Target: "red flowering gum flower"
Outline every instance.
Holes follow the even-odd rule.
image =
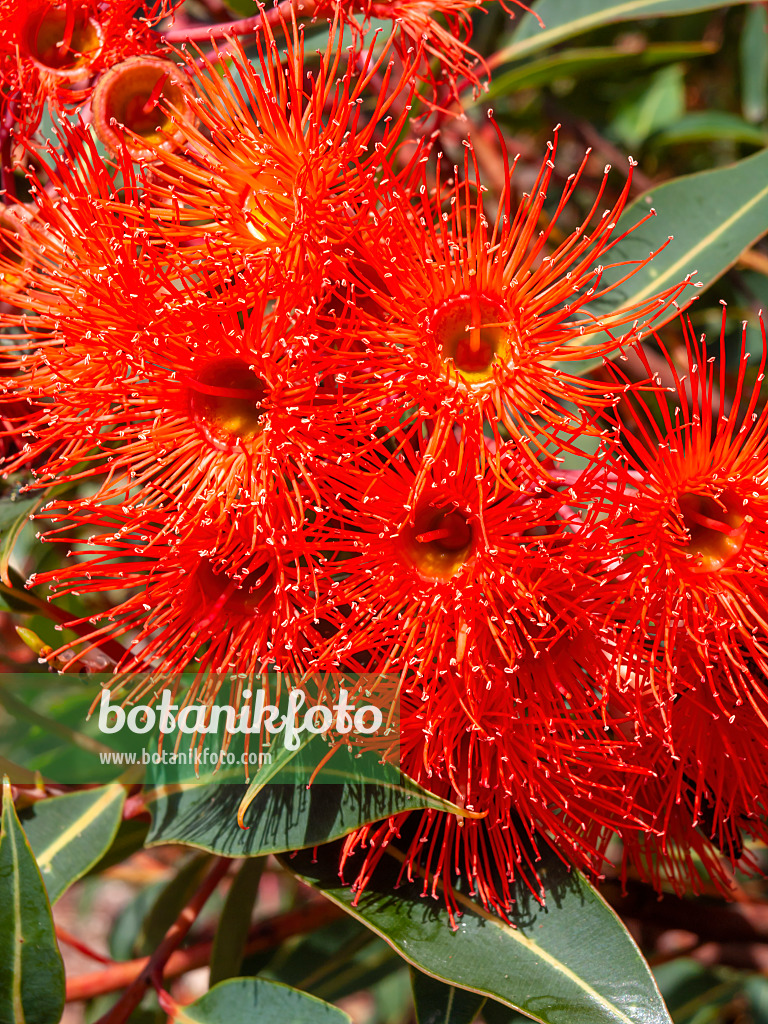
[[[733,889],[732,871],[737,866],[743,871],[757,866],[743,842],[747,836],[764,844],[768,838],[768,729],[753,704],[735,695],[722,671],[714,672],[715,691],[694,664],[683,662],[679,667],[677,682],[679,694],[662,716],[649,695],[642,715],[651,729],[637,751],[637,759],[653,768],[653,774],[640,779],[636,798],[654,813],[646,831],[619,831],[624,845],[624,874],[635,873],[659,890],[670,886],[678,893],[703,891],[707,878],[726,894]],[[761,693],[760,702],[764,706],[768,691],[766,677],[753,665],[749,686]]]
[[[515,903],[513,884],[521,879],[540,900],[545,890],[535,864],[543,848],[552,848],[565,861],[598,875],[605,865],[605,846],[613,829],[639,827],[633,798],[638,770],[627,761],[625,748],[632,747],[593,702],[592,712],[570,710],[564,700],[556,712],[537,706],[541,663],[529,655],[513,671],[489,664],[490,685],[477,686],[477,679],[448,669],[430,681],[430,685],[406,685],[401,698],[401,767],[429,789],[484,817],[478,821],[435,811],[393,817],[385,823],[361,829],[346,840],[341,869],[358,869],[353,888],[362,893],[387,846],[398,839],[405,854],[400,877],[423,877],[423,894],[436,896],[441,887],[453,925],[460,912],[454,887],[462,876],[469,882],[470,895],[479,895],[485,906],[506,917]],[[551,670],[572,677],[574,661],[566,645],[551,657]],[[362,864],[352,858],[362,848],[365,852]]]
[[[151,329],[137,334],[132,323],[121,325],[117,315],[89,320],[89,310],[74,311],[69,323],[59,314],[53,335],[23,346],[12,375],[0,379],[0,386],[7,397],[30,402],[30,412],[16,421],[14,433],[24,441],[24,449],[3,467],[6,474],[31,463],[39,485],[107,473],[99,489],[100,501],[121,500],[130,490],[142,507],[167,509],[166,529],[194,530],[200,523],[224,522],[235,512],[255,505],[269,519],[274,494],[282,492],[296,524],[302,522],[306,500],[313,504],[311,477],[318,453],[333,453],[339,437],[333,408],[318,402],[315,376],[295,337],[294,322],[274,305],[267,284],[260,303],[254,307],[235,290],[222,289],[206,306],[194,294],[165,308],[163,294],[137,295],[137,314],[142,302],[153,309]]]
[[[330,517],[327,548],[337,553],[323,567],[330,577],[325,618],[336,630],[318,650],[318,669],[345,666],[400,677],[401,766],[429,788],[486,817],[480,825],[427,814],[409,846],[404,870],[422,870],[427,888],[443,884],[452,914],[457,909],[450,892],[450,876],[457,870],[467,874],[489,905],[502,914],[510,909],[512,881],[521,874],[539,891],[530,844],[549,843],[569,860],[599,872],[609,831],[633,819],[634,774],[645,771],[622,756],[627,740],[603,694],[593,681],[600,668],[605,675],[613,640],[594,615],[606,540],[587,507],[599,508],[599,499],[575,485],[562,494],[543,476],[537,487],[515,465],[514,447],[505,453],[507,476],[519,480],[515,490],[505,485],[491,466],[495,453],[453,434],[437,455],[425,459],[430,440],[414,431],[400,431],[344,469],[328,467],[319,488]],[[363,831],[348,841],[345,862],[362,842],[373,841],[357,878],[360,889],[404,818]],[[492,858],[500,867],[497,876],[488,864]]]
[[[141,199],[132,162],[124,153],[115,164],[106,164],[90,131],[64,120],[54,127],[60,148],[35,149],[36,162],[43,163],[43,172],[27,171],[34,203],[32,207],[10,206],[0,220],[0,273],[5,284],[2,298],[19,311],[68,316],[85,307],[89,318],[128,324],[136,303],[125,303],[124,296],[165,295],[165,302],[173,303],[177,289],[188,292],[192,260],[160,238]],[[135,318],[135,330],[140,333],[148,311],[141,307]],[[211,277],[223,272],[228,277],[232,269],[214,265]],[[199,291],[204,294],[206,281],[200,282]]]
[[[158,0],[144,5],[142,16],[136,17],[137,5],[133,0],[68,0],[58,3],[47,0],[0,0],[0,69],[3,106],[17,122],[17,135],[27,139],[37,127],[45,101],[50,102],[58,111],[67,105],[83,103],[90,93],[94,77],[117,62],[135,54],[155,52],[163,48],[162,38],[153,28],[178,7],[181,0]]]
[[[335,575],[328,594],[339,632],[328,642],[325,653],[328,664],[368,652],[382,673],[430,675],[458,664],[485,665],[492,655],[513,667],[524,653],[551,645],[564,632],[591,628],[589,605],[595,556],[582,532],[582,523],[568,506],[572,500],[516,469],[514,451],[506,455],[506,475],[518,479],[515,489],[502,484],[492,464],[501,457],[470,441],[450,436],[437,455],[431,454],[431,440],[415,430],[401,431],[337,470],[331,465],[317,478],[321,499],[333,518],[328,540],[338,557],[325,568]]]
[[[662,700],[683,690],[677,667],[690,657],[709,681],[713,695],[727,685],[735,695],[752,702],[766,721],[765,696],[751,685],[752,662],[765,672],[768,652],[768,410],[761,398],[767,352],[764,326],[762,353],[751,364],[743,326],[739,366],[733,381],[725,363],[725,309],[719,356],[708,357],[705,341],[695,339],[690,323],[681,323],[687,356],[686,374],[679,375],[674,363],[662,347],[673,383],[666,394],[655,388],[653,408],[637,393],[622,414],[635,431],[624,431],[614,451],[613,467],[607,460],[598,474],[615,468],[617,481],[604,486],[615,502],[608,527],[619,573],[607,615],[619,626],[616,668],[638,691],[650,685]]]
[[[293,286],[313,295],[324,275],[334,243],[343,242],[367,214],[369,182],[380,172],[383,156],[391,156],[408,116],[408,103],[390,120],[385,118],[398,98],[406,99],[413,86],[409,65],[394,82],[388,46],[375,58],[372,45],[361,58],[348,53],[343,64],[341,32],[333,26],[319,68],[310,75],[305,67],[303,31],[280,22],[280,32],[286,48],[287,62],[281,63],[278,42],[267,24],[255,40],[259,59],[255,68],[237,42],[228,43],[226,63],[214,66],[203,58],[188,63],[198,94],[190,103],[201,128],[189,120],[173,117],[174,130],[183,140],[183,152],[169,154],[156,144],[146,187],[154,202],[153,215],[165,221],[167,235],[212,254],[228,247],[230,252],[257,254],[277,265]],[[374,106],[363,115],[360,105],[375,84]]]
[[[552,159],[545,161],[530,194],[513,207],[510,185],[506,183],[496,218],[485,216],[477,168],[472,181],[467,157],[464,182],[430,190],[424,177],[415,209],[393,188],[385,212],[378,216],[378,237],[366,257],[374,272],[367,276],[368,293],[379,305],[378,315],[363,321],[366,350],[361,359],[369,376],[375,374],[384,392],[400,386],[425,416],[437,418],[435,433],[445,438],[455,423],[478,439],[487,425],[500,444],[504,430],[526,451],[538,449],[541,423],[564,432],[589,429],[586,410],[603,408],[612,399],[604,383],[584,381],[563,371],[556,363],[577,361],[618,351],[644,324],[658,316],[686,286],[683,282],[648,300],[599,319],[588,307],[618,285],[601,285],[603,269],[598,263],[618,240],[614,228],[629,194],[632,173],[613,208],[598,215],[606,179],[586,219],[548,255],[545,245],[575,189],[586,162],[568,180],[546,230],[540,231],[540,220],[553,169]],[[627,325],[627,338],[615,339],[612,333]],[[583,411],[577,417],[566,405],[572,402]],[[366,273],[360,260],[361,288],[366,286]],[[630,265],[623,281],[638,268]]]
[[[287,515],[279,525],[276,513],[269,529],[242,511],[235,522],[203,527],[180,538],[168,534],[166,516],[128,506],[108,506],[82,501],[71,511],[49,509],[42,514],[57,526],[46,538],[74,545],[79,557],[63,567],[30,577],[29,585],[50,584],[54,594],[76,593],[83,598],[116,590],[128,591],[128,596],[107,610],[99,610],[80,622],[97,623],[91,632],[53,654],[74,648],[81,657],[104,642],[130,636],[130,643],[115,672],[155,671],[172,674],[187,670],[199,674],[233,672],[257,675],[268,668],[290,673],[303,672],[310,644],[306,632],[317,613],[317,568],[323,557],[309,530],[298,529]]]

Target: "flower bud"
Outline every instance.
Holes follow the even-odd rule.
[[[22,48],[33,62],[47,72],[68,77],[78,76],[88,69],[101,51],[103,43],[102,31],[99,25],[87,15],[85,8],[74,9],[70,6],[53,6],[46,3],[30,6],[22,31]]]
[[[191,120],[192,116],[187,94],[187,80],[183,72],[170,61],[158,57],[143,55],[130,58],[113,67],[98,80],[93,96],[93,124],[99,138],[112,152],[117,152],[124,142],[134,159],[151,158],[154,154],[153,146],[172,148],[179,143],[181,136],[174,126],[174,114]]]

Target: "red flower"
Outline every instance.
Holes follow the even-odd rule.
[[[326,650],[330,661],[371,651],[381,672],[430,674],[466,660],[474,666],[484,666],[491,651],[513,666],[524,652],[548,647],[563,631],[588,627],[591,589],[598,585],[589,572],[597,557],[583,536],[582,525],[570,505],[587,501],[574,490],[566,497],[549,487],[544,474],[533,482],[511,449],[496,454],[480,444],[450,435],[435,455],[431,437],[392,428],[391,437],[337,469],[330,465],[319,480],[320,497],[333,518],[329,541],[338,556],[327,571],[340,574],[328,591],[341,629]],[[499,463],[513,486],[501,483],[494,468]],[[579,531],[570,529],[576,519]]]
[[[440,83],[429,66],[429,61],[436,59],[439,63],[441,76],[448,80],[450,92],[458,96],[457,80],[463,77],[476,86],[480,83],[476,72],[478,64],[485,70],[483,59],[468,45],[472,34],[471,12],[485,9],[481,0],[439,0],[432,2],[425,0],[314,0],[314,13],[318,16],[339,16],[344,24],[351,25],[361,36],[372,19],[391,20],[397,28],[397,49],[404,61],[408,61],[413,52],[423,49],[423,60],[419,75],[436,86]],[[530,10],[521,0],[509,0],[516,10]],[[512,14],[507,4],[502,4]]]
[[[758,866],[744,843],[747,836],[763,844],[768,840],[768,796],[765,783],[768,776],[768,736],[764,720],[753,705],[734,694],[722,670],[705,680],[694,665],[680,661],[677,681],[679,696],[661,714],[650,693],[646,695],[643,716],[651,731],[638,750],[637,760],[652,767],[654,774],[641,779],[637,799],[654,812],[647,830],[619,830],[624,846],[624,874],[635,873],[659,890],[669,885],[678,893],[706,890],[708,881],[726,894],[733,889],[732,871],[738,866],[743,872]],[[763,673],[753,667],[748,684],[762,706],[768,697],[768,683]],[[712,692],[713,677],[718,689]]]
[[[55,655],[74,647],[81,656],[105,640],[131,636],[129,647],[115,672],[158,671],[169,674],[193,669],[204,686],[206,675],[230,672],[256,675],[268,669],[291,673],[303,671],[310,648],[311,623],[317,613],[317,571],[323,557],[309,530],[297,528],[286,515],[281,523],[274,508],[271,528],[242,512],[237,521],[220,528],[206,525],[180,539],[169,534],[163,513],[143,513],[134,508],[91,504],[83,499],[72,511],[48,509],[42,514],[54,523],[65,523],[48,532],[48,538],[76,546],[78,558],[62,568],[30,577],[30,585],[51,584],[55,594],[99,595],[117,589],[130,592],[123,600],[80,621],[96,623],[91,633],[61,648]],[[83,529],[94,531],[86,540],[80,535]]]
[[[0,380],[5,396],[29,404],[27,413],[14,419],[14,434],[25,442],[22,451],[3,465],[6,473],[30,464],[40,485],[107,473],[99,489],[100,501],[124,500],[131,491],[134,506],[166,510],[165,529],[192,531],[201,523],[224,522],[233,514],[254,505],[269,520],[276,494],[281,493],[296,523],[303,521],[306,498],[313,504],[311,479],[321,448],[326,455],[343,446],[334,405],[318,401],[318,385],[291,316],[274,306],[275,296],[264,281],[261,300],[253,306],[250,285],[244,294],[223,284],[214,297],[207,298],[188,279],[173,301],[155,280],[154,287],[135,272],[132,315],[119,319],[125,294],[105,272],[88,291],[73,288],[71,305],[64,294],[53,297],[50,311],[26,322],[28,338],[13,361],[14,373]],[[38,291],[26,300],[31,305],[44,303]]]
[[[544,163],[530,194],[514,207],[510,185],[506,183],[495,220],[484,213],[480,177],[470,175],[468,155],[464,181],[431,189],[424,175],[414,209],[397,187],[379,194],[387,210],[377,214],[374,236],[349,264],[359,277],[358,287],[368,300],[358,329],[366,344],[357,367],[384,396],[398,386],[406,395],[405,402],[435,421],[433,443],[436,452],[456,425],[478,440],[488,428],[499,445],[506,433],[527,453],[569,442],[558,438],[556,432],[590,431],[588,410],[602,408],[613,400],[605,384],[587,381],[564,372],[559,364],[615,353],[673,301],[686,286],[682,282],[652,299],[598,319],[588,305],[614,289],[616,284],[601,286],[603,271],[600,261],[617,241],[613,231],[629,194],[632,173],[613,208],[598,216],[605,180],[587,218],[549,255],[545,247],[578,183],[584,165],[569,178],[547,229],[539,227],[553,168],[551,157]],[[627,335],[615,339],[614,332],[627,324]],[[549,436],[541,440],[542,419]],[[624,279],[638,268],[630,266]]]
[[[405,102],[413,87],[410,64],[395,78],[387,47],[375,58],[372,46],[360,59],[344,52],[341,32],[333,28],[319,68],[310,75],[305,67],[303,31],[281,23],[280,31],[288,58],[283,65],[277,42],[268,24],[255,40],[259,59],[256,69],[237,42],[228,43],[226,62],[213,66],[203,58],[188,63],[199,95],[190,102],[200,128],[189,119],[173,118],[175,133],[183,142],[183,153],[167,153],[161,144],[148,145],[154,160],[145,185],[155,205],[150,214],[164,222],[164,236],[197,247],[206,258],[224,253],[232,261],[251,253],[278,267],[298,294],[315,295],[329,271],[344,266],[332,260],[333,248],[344,244],[368,216],[369,190],[386,157],[393,154],[408,116],[408,102],[394,118],[387,119],[399,97]],[[359,104],[381,74],[373,109],[363,119]]]
[[[563,495],[544,476],[535,484],[509,448],[499,456],[514,487],[505,486],[491,466],[496,457],[470,440],[451,435],[436,456],[418,430],[399,431],[343,468],[330,465],[319,479],[319,490],[329,516],[323,548],[334,554],[321,570],[329,576],[324,616],[332,635],[318,648],[317,667],[363,670],[369,675],[396,674],[401,684],[399,766],[434,791],[485,817],[479,823],[431,813],[419,818],[409,842],[403,872],[423,871],[426,890],[443,884],[452,918],[457,910],[450,886],[456,871],[466,874],[487,905],[504,914],[511,908],[511,882],[522,875],[537,895],[541,888],[534,863],[538,843],[550,844],[587,869],[599,873],[609,830],[634,820],[633,781],[639,769],[626,762],[623,747],[634,744],[617,726],[592,682],[597,666],[606,666],[612,650],[610,633],[603,634],[593,613],[604,536],[587,511],[594,496],[580,490],[577,482]],[[355,884],[361,891],[387,843],[399,832],[405,819],[399,816],[384,824],[363,829],[347,841],[344,864],[360,846],[368,848]]]
[[[582,690],[585,677],[577,659],[597,650],[584,636],[577,640],[577,658],[567,644],[539,658],[527,655],[514,669],[491,663],[485,668],[489,683],[468,672],[442,671],[427,682],[407,684],[401,698],[401,767],[430,790],[484,817],[465,819],[439,811],[395,816],[384,823],[363,828],[347,838],[342,859],[342,870],[357,870],[353,888],[362,893],[387,846],[398,836],[405,840],[401,877],[423,877],[423,893],[435,896],[441,886],[453,927],[460,911],[452,889],[460,876],[468,880],[470,895],[479,895],[484,905],[505,917],[515,904],[513,883],[522,879],[538,900],[545,896],[536,862],[544,848],[554,848],[564,860],[599,875],[605,864],[605,848],[612,832],[621,827],[628,835],[641,824],[633,794],[644,771],[632,766],[633,743],[625,741],[615,722],[605,716],[593,696],[592,709],[571,710],[564,698],[557,709],[538,699],[543,674]],[[352,858],[361,850],[365,851],[362,863]]]
[[[736,697],[750,701],[766,721],[766,703],[751,682],[754,664],[764,673],[768,665],[768,410],[760,399],[767,353],[764,326],[762,351],[751,370],[744,325],[737,379],[731,395],[726,367],[724,319],[719,358],[708,357],[705,340],[697,341],[689,323],[682,323],[688,371],[681,377],[662,346],[673,382],[668,395],[654,388],[654,411],[640,394],[633,396],[625,416],[633,421],[634,433],[624,432],[614,452],[617,483],[604,485],[615,501],[610,528],[614,555],[621,560],[618,593],[608,613],[620,626],[616,664],[638,690],[649,684],[662,702],[685,689],[677,668],[690,658],[703,676],[710,680],[712,694],[727,686]]]
[[[24,268],[18,288],[7,296],[16,309],[1,318],[17,332],[4,351],[0,392],[16,406],[9,433],[24,445],[1,466],[6,474],[32,465],[38,485],[106,474],[99,491],[102,501],[121,500],[132,490],[134,504],[167,510],[167,530],[190,529],[214,516],[225,518],[253,502],[268,519],[272,497],[281,492],[299,523],[308,494],[312,504],[312,468],[320,454],[340,456],[351,446],[345,433],[369,432],[381,414],[361,395],[353,398],[330,388],[315,356],[312,317],[301,316],[281,275],[256,272],[246,259],[236,268],[224,258],[201,264],[185,251],[159,244],[145,225],[127,224],[114,182],[86,135],[71,133],[79,159],[76,169],[59,164],[49,168],[55,191],[38,189],[38,215],[24,228],[30,247],[37,251],[36,265]],[[19,264],[8,259],[6,280],[19,276]],[[133,198],[129,162],[125,162],[127,199]],[[19,244],[9,229],[6,248]]]

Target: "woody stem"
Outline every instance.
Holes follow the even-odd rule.
[[[308,18],[314,15],[316,6],[314,0],[282,0],[277,6],[244,19],[211,25],[171,30],[164,34],[165,41],[174,43],[207,40],[229,36],[237,36],[257,32],[263,24],[274,24],[294,9],[299,16]]]
[[[287,938],[308,932],[343,916],[345,911],[324,900],[309,903],[260,923],[253,928],[245,946],[244,955],[249,956],[255,953],[274,948]],[[68,1002],[91,999],[96,996],[116,991],[129,985],[141,974],[149,962],[149,957],[116,963],[100,971],[79,975],[67,980],[66,998]],[[169,980],[210,963],[213,944],[211,940],[199,942],[181,950],[175,950],[167,960],[162,971],[162,979]]]
[[[212,868],[198,889],[183,909],[152,956],[147,959],[114,1007],[98,1020],[97,1024],[124,1024],[141,1002],[148,987],[156,980],[161,979],[168,962],[185,938],[208,900],[226,874],[232,862],[230,858],[221,857],[216,859]],[[114,965],[121,968],[126,965]]]

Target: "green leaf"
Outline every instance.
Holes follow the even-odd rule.
[[[334,1002],[359,991],[372,992],[381,981],[397,971],[406,969],[402,959],[384,942],[353,918],[346,916],[322,927],[303,938],[294,948],[284,947],[273,956],[263,976],[308,992],[320,998]]]
[[[768,979],[763,975],[754,974],[744,982],[744,994],[748,997],[751,1017],[753,1024],[768,1024]]]
[[[57,1024],[64,1009],[65,997],[64,969],[56,941],[50,906],[39,870],[15,811],[9,782],[5,777],[3,785],[2,828],[0,832],[0,1024]]]
[[[245,861],[235,877],[227,894],[215,934],[210,964],[210,986],[236,976],[240,971],[253,910],[265,861],[265,858],[253,858]]]
[[[118,912],[109,934],[109,954],[115,960],[128,960],[134,958],[138,937],[144,922],[152,907],[165,887],[165,882],[159,881],[140,888],[134,897]]]
[[[419,971],[412,969],[412,988],[417,1024],[472,1024],[487,1001],[484,996],[448,985]]]
[[[8,587],[13,585],[8,574],[10,560],[15,545],[21,532],[28,523],[30,514],[45,501],[45,496],[39,496],[28,498],[17,498],[15,495],[0,501],[0,578]]]
[[[219,983],[199,999],[183,1008],[176,1006],[171,1013],[171,1020],[184,1024],[253,1024],[257,1021],[284,1024],[350,1024],[350,1017],[341,1010],[318,999],[277,983],[259,979],[238,978]]]
[[[768,231],[768,148],[749,157],[726,167],[673,179],[641,195],[622,215],[616,229],[617,236],[630,229],[654,208],[657,215],[612,248],[606,258],[606,263],[647,259],[649,253],[658,247],[662,237],[674,236],[667,247],[626,282],[589,308],[598,318],[622,306],[647,301],[653,294],[668,288],[692,273],[704,288],[723,275],[744,251]],[[626,267],[605,271],[601,286],[624,275]],[[671,306],[654,322],[654,330],[678,314]],[[682,308],[693,300],[693,292],[682,295],[678,302]],[[598,343],[601,335],[590,337],[590,343]]]
[[[723,111],[712,110],[691,112],[655,135],[652,140],[653,146],[657,148],[668,145],[684,143],[727,139],[736,142],[761,147],[768,145],[768,132],[758,128],[736,115]]]
[[[741,87],[741,103],[744,116],[747,120],[756,123],[764,121],[768,113],[768,15],[764,6],[758,3],[753,3],[746,15],[740,41]]]
[[[90,869],[89,874],[98,874],[110,867],[125,860],[144,846],[149,827],[149,821],[147,817],[134,817],[121,820],[114,840],[106,852]]]
[[[532,1019],[528,1016],[492,1000],[487,1000],[483,1009],[483,1015],[484,1024],[527,1024]]]
[[[54,763],[71,764],[76,761],[79,749],[94,757],[113,749],[85,731],[89,726],[91,733],[96,732],[97,720],[93,718],[90,726],[86,719],[94,694],[83,686],[77,687],[67,680],[60,686],[51,686],[52,676],[35,673],[27,676],[4,674],[0,686],[0,707],[6,713],[0,714],[0,731],[4,747],[9,753],[14,752],[15,759],[43,772],[50,777],[55,777]],[[68,776],[66,782],[87,781]],[[35,755],[40,752],[40,761]]]
[[[714,50],[711,44],[704,42],[664,43],[650,45],[638,53],[624,53],[612,47],[587,47],[562,51],[539,59],[521,64],[502,74],[494,75],[487,90],[477,97],[463,100],[464,108],[482,103],[486,104],[498,96],[507,96],[511,93],[526,88],[537,88],[562,78],[580,78],[599,76],[613,68],[620,68],[624,73],[632,67],[647,67],[711,54]]]
[[[125,791],[121,785],[115,784],[41,800],[21,814],[24,829],[44,880],[51,904],[55,902],[70,885],[85,874],[106,852],[112,844],[121,820]]]
[[[731,1001],[742,989],[742,979],[736,975],[724,976],[725,972],[718,971],[686,958],[681,958],[659,966],[654,971],[658,984],[676,1024],[701,1024],[701,1015],[703,1011],[707,1019],[720,1020],[717,1009]]]
[[[538,904],[522,881],[515,886],[515,909],[511,926],[459,892],[453,891],[463,913],[457,932],[451,931],[441,892],[436,900],[423,899],[423,881],[403,882],[395,888],[404,856],[389,845],[364,893],[356,894],[338,878],[339,845],[323,847],[315,854],[303,851],[282,863],[305,881],[352,914],[387,941],[413,966],[441,981],[492,998],[547,1024],[669,1024],[669,1018],[650,972],[637,947],[617,916],[578,872],[569,872],[551,851],[536,865],[548,896],[545,909]]]
[[[741,4],[747,0],[567,0],[541,0],[533,5],[533,13],[523,16],[512,31],[510,43],[494,56],[496,64],[518,59],[552,46],[564,40],[612,23],[678,15],[705,10],[720,9]],[[543,30],[534,14],[546,25]]]
[[[681,119],[685,111],[685,86],[682,66],[678,64],[662,69],[653,76],[640,95],[623,105],[610,123],[610,134],[619,141],[630,148],[642,145],[648,137]]]
[[[153,820],[146,845],[181,843],[226,856],[253,856],[315,846],[343,836],[363,825],[403,811],[430,807],[462,813],[456,807],[426,791],[416,783],[393,770],[391,783],[361,780],[339,784],[319,784],[309,787],[274,782],[260,790],[249,809],[250,829],[241,829],[237,823],[237,812],[247,786],[231,784],[184,784],[158,788],[148,798]]]
[[[282,771],[296,758],[300,751],[307,747],[310,742],[314,741],[317,747],[317,737],[309,732],[305,732],[299,737],[296,748],[290,748],[284,745],[277,746],[277,752],[272,754],[269,762],[259,764],[238,808],[237,817],[237,822],[240,827],[250,827],[244,825],[244,817],[246,812],[260,792]]]

